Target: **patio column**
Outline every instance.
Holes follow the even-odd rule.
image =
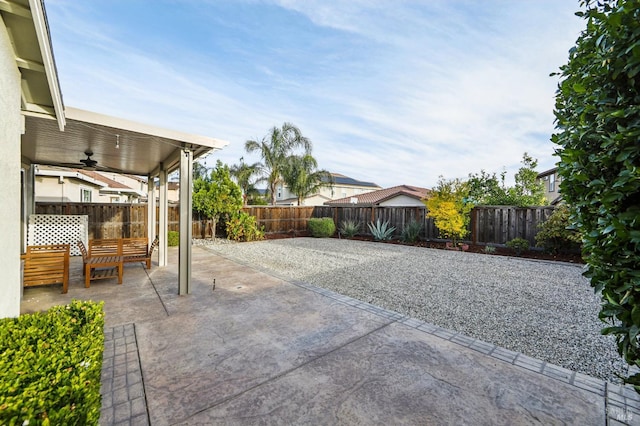
[[[147,237],[150,245],[153,240],[157,234],[156,227],[156,205],[155,176],[149,175],[147,180],[148,188],[147,186],[148,193],[147,197],[148,201],[147,206],[148,209],[147,214]]]
[[[159,174],[159,247],[158,245],[159,253],[159,266],[167,266],[167,254],[168,246],[167,242],[168,232],[168,193],[167,187],[168,173],[164,164],[161,164]]]
[[[179,255],[179,295],[185,295],[190,293],[191,289],[192,225],[192,183],[193,161],[193,153],[191,149],[186,147],[182,150],[180,162],[180,232]]]

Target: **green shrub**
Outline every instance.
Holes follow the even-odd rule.
[[[396,228],[394,227],[389,227],[389,222],[387,221],[381,224],[378,218],[375,224],[372,222],[368,224],[369,229],[371,233],[376,241],[381,241],[390,240]]]
[[[557,91],[555,112],[557,129],[551,140],[560,146],[557,151],[560,158],[558,172],[562,179],[560,186],[565,201],[571,206],[572,220],[582,234],[582,254],[587,266],[585,274],[597,294],[601,295],[600,319],[610,325],[601,332],[615,336],[619,353],[629,365],[640,367],[640,245],[640,145],[638,140],[640,133],[640,52],[639,45],[640,37],[639,0],[592,0],[581,2],[586,10],[578,14],[585,19],[585,27],[569,54],[568,63],[560,68],[561,80]],[[640,392],[640,373],[635,373],[625,382],[633,384],[636,390]]]
[[[263,229],[259,228],[256,221],[256,218],[245,212],[240,212],[233,215],[226,221],[226,228],[227,238],[236,241],[252,241],[264,239],[264,233]]]
[[[168,231],[167,238],[167,245],[171,247],[180,245],[179,244],[179,232],[175,231]]]
[[[17,425],[45,425],[98,424],[101,406],[100,383],[104,338],[104,323],[103,302],[98,303],[73,300],[70,305],[53,307],[48,312],[24,315],[17,318],[7,318],[0,320],[0,405],[0,424]]]
[[[521,238],[514,238],[506,243],[506,246],[511,249],[515,251],[516,255],[520,255],[523,251],[525,251],[529,250],[530,245],[528,240]]]
[[[579,250],[581,239],[581,235],[572,225],[570,221],[570,213],[567,205],[562,205],[557,207],[551,216],[543,223],[539,227],[539,231],[535,238],[536,240],[536,245],[542,247],[547,251],[555,254],[563,252],[565,253]]]
[[[413,243],[417,241],[422,230],[422,224],[412,219],[403,229],[401,235],[401,241],[409,243]]]
[[[322,218],[310,218],[308,222],[308,227],[310,232],[313,237],[331,237],[335,232],[336,228],[332,218],[328,217]]]
[[[347,238],[351,238],[355,236],[360,230],[360,225],[359,223],[352,220],[347,220],[343,221],[339,230],[341,234],[342,235]]]
[[[483,252],[487,254],[492,254],[496,252],[496,247],[487,245],[483,248]]]

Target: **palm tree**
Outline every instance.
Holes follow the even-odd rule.
[[[262,157],[263,161],[262,167],[265,174],[272,205],[276,205],[276,190],[277,186],[282,180],[282,171],[287,162],[287,158],[292,155],[296,148],[302,148],[306,155],[310,153],[312,148],[312,144],[310,140],[302,135],[301,131],[297,127],[290,123],[285,122],[281,128],[273,127],[268,135],[259,140],[247,140],[245,144],[245,149],[248,153],[259,151]]]
[[[230,173],[242,190],[243,194],[243,199],[244,205],[247,205],[247,200],[250,195],[255,195],[259,192],[254,185],[265,178],[259,178],[254,180],[254,176],[258,174],[262,171],[262,165],[258,162],[251,164],[246,164],[241,156],[239,164],[230,166]]]
[[[302,205],[303,200],[307,197],[316,193],[320,188],[333,185],[333,177],[327,170],[317,170],[317,162],[314,157],[309,154],[300,156],[294,155],[288,157],[285,166],[282,171],[282,176],[283,180],[291,192],[296,195],[297,199],[298,205]]]

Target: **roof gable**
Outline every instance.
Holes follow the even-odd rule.
[[[393,187],[379,190],[357,195],[352,197],[347,197],[330,201],[324,204],[328,205],[356,204],[361,205],[376,205],[393,198],[402,195],[419,200],[423,199],[430,193],[430,189],[406,185],[401,185]]]

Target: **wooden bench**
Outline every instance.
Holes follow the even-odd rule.
[[[23,273],[23,286],[28,287],[61,283],[62,285],[62,294],[67,293],[68,289],[69,271],[69,262],[70,244],[56,244],[54,245],[46,245],[28,246],[26,253],[20,256],[24,260]]]
[[[123,260],[125,263],[136,262],[144,262],[147,269],[151,269],[151,257],[159,242],[158,236],[154,239],[150,247],[148,245],[148,240],[145,236],[144,238],[122,238],[122,250]]]
[[[89,241],[88,250],[82,241],[77,242],[83,258],[83,274],[85,277],[85,287],[89,289],[91,280],[113,278],[117,273],[118,280],[118,284],[122,284],[123,274],[122,239],[94,239]]]

